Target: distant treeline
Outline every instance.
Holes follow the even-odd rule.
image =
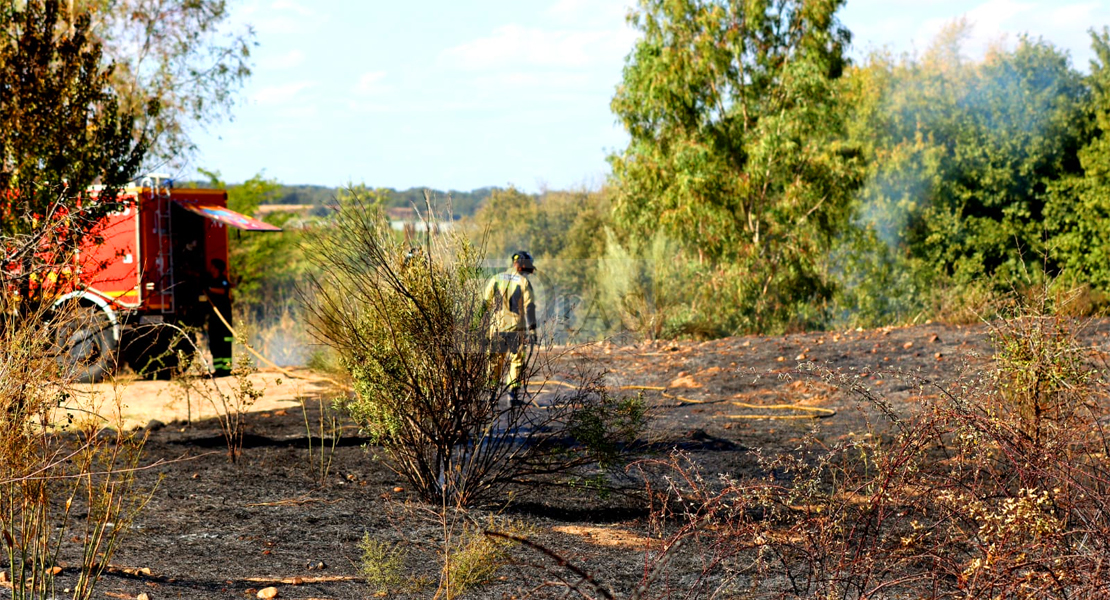
[[[484,187],[469,191],[443,190],[419,187],[402,190],[397,190],[390,188],[378,188],[385,196],[385,207],[408,207],[415,206],[421,209],[425,204],[425,191],[430,194],[439,210],[443,210],[449,205],[453,214],[456,218],[472,216],[483,202],[499,187]],[[325,206],[334,205],[341,192],[347,188],[316,185],[290,185],[277,183],[276,188],[259,202],[260,204]],[[182,182],[179,186],[194,187],[222,187],[232,190],[251,183],[225,184],[220,181],[218,173],[211,173],[208,181],[198,181]],[[258,180],[262,176],[257,176],[250,181]]]

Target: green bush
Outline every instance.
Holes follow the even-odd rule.
[[[697,271],[682,259],[679,247],[662,234],[657,234],[643,246],[633,242],[623,247],[612,232],[608,230],[606,252],[598,273],[598,300],[617,314],[623,326],[647,339],[654,339],[671,336],[684,325],[683,318],[694,303],[697,283]]]
[[[1082,329],[1073,319],[1062,314],[1073,294],[1060,299],[1051,297],[1049,288],[1045,286],[1031,299],[1017,297],[1003,311],[1004,319],[991,323],[991,334],[997,365],[995,376],[1002,408],[1019,416],[1029,437],[1038,443],[1054,440],[1063,441],[1088,408],[1086,401],[1092,394],[1092,387],[1100,375],[1086,360],[1086,349],[1079,339]]]
[[[509,549],[513,543],[504,538],[487,536],[484,531],[493,530],[515,536],[527,535],[529,528],[518,522],[502,518],[490,517],[484,525],[480,523],[468,520],[456,531],[456,536],[447,543],[442,558],[444,567],[440,587],[446,597],[455,597],[484,584],[491,582],[499,570],[510,563]]]
[[[597,462],[587,446],[566,442],[566,427],[582,410],[600,410],[606,401],[606,390],[588,375],[577,389],[547,393],[542,408],[508,406],[502,401],[510,382],[491,381],[492,363],[481,254],[464,236],[450,229],[429,237],[427,244],[414,253],[395,236],[376,201],[354,194],[344,199],[330,227],[320,230],[316,275],[310,276],[312,298],[308,308],[316,334],[335,350],[354,383],[355,395],[344,403],[348,412],[387,454],[390,466],[409,481],[412,489],[428,502],[468,505],[515,482],[554,483],[565,475]],[[525,381],[549,376],[553,355],[538,345],[528,353],[522,375]],[[626,430],[609,432],[617,439],[634,433]]]
[[[386,543],[374,538],[367,532],[359,545],[362,552],[359,570],[368,585],[375,593],[384,594],[396,593],[406,588],[407,578],[403,568],[407,555],[403,547],[399,545]]]

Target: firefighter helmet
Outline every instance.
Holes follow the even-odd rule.
[[[513,264],[517,266],[522,272],[529,273],[534,272],[534,265],[532,256],[526,251],[518,251],[512,255]]]

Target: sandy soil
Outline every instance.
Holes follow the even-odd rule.
[[[204,421],[225,413],[224,399],[232,399],[239,382],[234,376],[215,379],[207,378],[188,381],[150,381],[131,378],[96,384],[80,384],[75,386],[73,399],[54,419],[65,419],[67,413],[75,418],[95,414],[114,427],[120,424],[126,429],[145,427],[153,420],[163,423]],[[249,408],[253,412],[271,412],[300,406],[301,400],[320,396],[333,387],[303,368],[290,371],[294,377],[273,370],[256,372],[247,378],[251,385],[263,395]]]

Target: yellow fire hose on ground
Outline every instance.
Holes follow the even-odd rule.
[[[759,414],[727,415],[731,419],[755,419],[778,420],[821,419],[835,416],[836,411],[832,409],[791,404],[759,405],[735,401],[728,401],[730,405],[754,410],[777,411],[800,411],[810,414]],[[297,374],[279,366],[265,357],[244,340],[240,338],[240,343],[254,356],[267,365],[290,378],[308,381],[329,383],[343,389],[351,390],[350,385],[327,377]],[[639,390],[660,392],[663,397],[687,404],[703,404],[721,402],[717,400],[697,400],[668,393],[666,386],[627,385],[617,388],[623,391]],[[574,389],[579,387],[563,381],[545,379],[545,380],[528,383],[541,386],[549,384]],[[235,330],[213,303],[212,310],[234,337],[239,338]]]
[[[819,419],[828,418],[836,415],[836,411],[832,409],[792,404],[759,405],[735,401],[727,401],[730,405],[754,410],[775,411],[800,411],[810,414],[758,414],[728,415],[727,418],[738,419],[796,420],[801,419]],[[704,404],[722,402],[718,400],[697,400],[668,393],[665,386],[628,385],[617,388],[623,391],[633,390],[656,391],[660,392],[663,397],[675,400],[685,404]],[[529,383],[541,386],[549,384],[574,389],[578,389],[575,385],[561,381],[548,379]]]

